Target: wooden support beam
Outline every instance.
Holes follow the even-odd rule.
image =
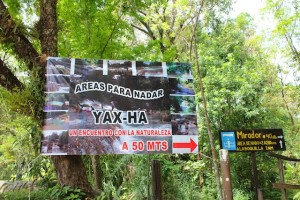
[[[284,160],[298,162],[300,162],[300,159],[292,158],[277,154],[270,152],[267,154],[272,157],[278,158]]]
[[[283,183],[273,183],[272,186],[273,184],[273,188],[280,189],[300,189],[300,185],[289,184]]]
[[[280,183],[284,184],[285,183],[284,176],[284,168],[283,164],[282,159],[277,157],[278,163],[278,167],[280,179]],[[282,200],[287,200],[287,193],[286,189],[281,189],[282,193]]]
[[[152,160],[152,181],[153,199],[156,200],[161,200],[163,199],[162,190],[163,186],[162,185],[162,175],[161,164],[159,160]]]

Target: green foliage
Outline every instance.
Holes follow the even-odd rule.
[[[166,159],[162,160],[162,167],[163,181],[164,179],[163,186],[163,197],[167,199],[177,198],[180,199],[185,199],[194,195],[199,194],[197,193],[193,193],[195,194],[189,193],[192,191],[196,189],[197,185],[193,185],[197,180],[198,175],[197,170],[194,169],[200,166],[196,166],[196,164],[192,166],[190,161],[190,163],[183,164],[183,162],[179,159],[181,158],[175,157],[173,161],[168,159]],[[191,190],[187,190],[187,188],[194,188]],[[188,173],[193,173],[194,171],[194,174],[190,174]]]
[[[15,18],[19,20],[20,18],[21,13],[20,13],[22,5],[20,1],[18,0],[19,1],[11,0],[6,0],[5,2],[7,6],[9,11],[14,17]]]
[[[272,37],[271,39],[276,46],[275,52],[281,55],[285,60],[285,62],[279,64],[284,70],[291,66],[299,71],[300,67],[299,44],[300,29],[299,31],[300,22],[299,24],[300,18],[299,1],[291,1],[291,2],[284,0],[268,0],[264,9],[264,12],[272,16],[275,20],[275,27],[272,31]]]
[[[32,170],[36,171],[38,164],[35,159],[38,155],[39,148],[40,128],[39,122],[34,120],[32,115],[35,113],[33,106],[37,100],[33,98],[32,90],[27,90],[10,93],[0,88],[1,92],[0,101],[1,108],[0,129],[0,151],[1,155],[0,160],[0,165],[5,170],[1,170],[0,174],[0,178],[7,179],[15,179],[28,178],[32,176],[31,171]]]
[[[148,164],[146,160],[146,156],[142,155],[135,158],[130,155],[118,156],[110,155],[103,157],[100,162],[102,167],[103,175],[103,189],[101,193],[98,197],[98,199],[107,199],[111,198],[118,199],[143,199],[147,194],[147,186],[149,182],[147,174]]]
[[[30,191],[28,190],[23,189],[21,190],[8,192],[0,194],[0,200],[28,200],[29,198],[32,200],[50,199],[50,197],[47,193],[47,190],[41,190],[43,189]]]
[[[262,84],[267,81],[267,73],[268,67],[264,68],[264,66],[258,65],[259,60],[254,60],[252,55],[247,52],[245,41],[241,33],[233,30],[237,29],[235,24],[230,23],[222,28],[222,33],[210,41],[214,44],[209,43],[200,47],[200,49],[206,49],[215,48],[214,45],[218,46],[222,41],[226,40],[227,42],[213,52],[209,51],[203,51],[202,61],[205,67],[205,74],[204,83],[206,87],[207,99],[209,103],[208,107],[211,117],[214,121],[218,121],[219,127],[215,127],[218,129],[223,128],[230,129],[235,127],[244,128],[252,128],[256,126],[262,126],[260,119],[264,116],[265,110],[261,105],[261,100],[263,92]],[[257,73],[257,68],[259,68],[260,73]],[[229,38],[234,38],[234,40],[230,40]]]
[[[210,185],[214,183],[213,173],[208,176],[205,171],[207,163],[201,160],[197,160],[196,156],[182,155],[151,155],[150,163],[147,155],[134,156],[128,155],[122,156],[106,156],[102,158],[100,162],[105,166],[103,172],[103,188],[97,199],[107,199],[111,198],[116,199],[146,199],[148,196],[148,189],[151,196],[152,194],[152,187],[151,160],[156,159],[160,160],[162,166],[163,186],[163,195],[164,199],[199,199],[199,197],[216,197],[217,192],[215,188]],[[203,187],[199,187],[199,177],[204,175],[207,176]],[[120,174],[122,178],[120,180]]]
[[[21,178],[23,173],[27,173],[27,164],[34,155],[33,146],[30,140],[30,134],[28,132],[34,123],[29,117],[24,116],[16,118],[9,122],[6,122],[6,127],[2,127],[5,129],[0,130],[2,134],[0,136],[1,140],[0,147],[0,151],[2,155],[0,159],[0,163],[5,166],[12,164],[14,164],[14,168],[16,171],[16,178],[19,179]],[[13,175],[13,170],[9,173],[5,174],[5,176]]]
[[[132,35],[133,33],[128,24],[122,17],[123,13],[121,12],[122,4],[118,1],[111,0],[111,1],[64,1],[59,1],[58,6],[58,12],[59,14],[58,21],[60,29],[59,36],[59,56],[71,56],[79,58],[89,58],[93,57],[95,58],[99,57],[104,58],[125,58],[129,56],[126,52],[128,50],[127,41],[132,39]],[[122,51],[123,51],[125,45],[127,47],[123,55]]]
[[[233,194],[234,200],[248,200],[252,199],[250,195],[248,195],[250,194],[242,190],[237,189],[233,189]]]
[[[276,68],[270,61],[267,55],[264,54],[264,50],[260,46],[262,39],[253,35],[254,30],[252,26],[251,18],[246,14],[241,14],[237,19],[224,24],[220,23],[215,24],[213,31],[206,32],[202,31],[199,35],[201,41],[198,45],[202,73],[204,76],[203,81],[211,125],[215,133],[222,129],[252,129],[264,127],[267,128],[283,127],[285,131],[285,135],[287,143],[291,138],[291,143],[296,144],[294,137],[290,131],[291,123],[288,119],[288,113],[283,108],[284,102],[280,99],[281,85],[276,73]],[[250,200],[254,198],[252,177],[251,160],[245,153],[238,153],[230,155],[233,186],[241,196],[245,192]],[[259,175],[259,181],[265,198],[269,199],[273,199],[279,195],[279,191],[272,189],[271,184],[278,180],[277,163],[263,153],[257,155]],[[208,149],[207,139],[205,127],[202,119],[200,122],[200,139],[199,146],[203,148],[205,153]],[[196,94],[201,106],[200,94]],[[294,148],[291,144],[288,148]],[[215,134],[215,139],[217,140],[217,134]],[[294,116],[298,115],[293,113]]]
[[[85,198],[85,193],[81,192],[80,189],[73,189],[67,186],[63,187],[57,185],[53,187],[46,190],[47,189],[40,189],[31,191],[23,189],[18,191],[7,192],[2,194],[0,194],[0,200],[25,200],[30,199],[35,200],[39,200],[43,199],[48,200],[58,200],[62,199],[67,200],[80,200]]]
[[[54,200],[58,199],[73,200],[80,200],[82,199],[87,195],[79,189],[73,189],[68,186],[64,186],[62,187],[58,185],[57,185],[52,188],[48,189],[49,199]]]
[[[300,198],[300,192],[297,192],[295,196],[294,195],[293,200],[299,200]]]

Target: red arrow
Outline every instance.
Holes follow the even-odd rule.
[[[192,138],[190,138],[190,142],[184,143],[179,143],[181,142],[177,143],[173,143],[173,148],[190,148],[190,152],[193,152],[194,150],[197,146],[197,145]]]

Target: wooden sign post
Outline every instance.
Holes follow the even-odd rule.
[[[251,152],[252,166],[253,178],[254,186],[254,190],[256,194],[256,199],[260,200],[264,198],[259,187],[258,174],[257,166],[256,161],[256,151],[282,151],[286,150],[286,148],[282,129],[258,129],[256,130],[222,130],[219,135],[220,139],[220,143],[221,149],[225,149],[231,152]]]

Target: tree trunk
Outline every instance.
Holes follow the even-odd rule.
[[[15,88],[24,89],[24,86],[17,78],[7,66],[0,58],[0,85],[1,85],[8,90],[11,91]]]
[[[0,33],[1,43],[5,46],[13,47],[12,48],[16,57],[26,62],[27,65],[29,70],[33,70],[34,68],[39,66],[39,55],[37,51],[36,51],[31,43],[25,36],[19,26],[18,27],[12,18],[2,0],[0,0]]]
[[[80,188],[81,190],[82,191],[86,193],[88,197],[93,197],[93,191],[87,179],[85,167],[82,160],[80,156],[66,155],[68,156],[52,156],[53,163],[57,173],[57,177],[58,181],[61,186],[67,185],[73,188]]]
[[[40,10],[40,18],[38,26],[39,30],[39,38],[41,42],[42,52],[42,53],[47,55],[56,56],[58,55],[57,40],[57,21],[56,8],[57,0],[43,0],[41,1]]]
[[[58,182],[62,186],[67,185],[73,188],[79,188],[86,193],[88,197],[93,197],[93,191],[91,186],[87,178],[85,167],[83,161],[80,156],[52,156],[53,161],[57,175]],[[47,56],[58,56],[57,39],[57,21],[56,8],[57,0],[41,0],[40,10],[39,33],[41,44],[42,49],[42,53]],[[43,68],[45,65],[45,63],[41,63]],[[44,70],[40,70],[43,72]],[[44,76],[44,74],[41,75]]]
[[[38,99],[43,99],[39,98],[43,92],[45,72],[46,60],[47,56],[58,56],[57,39],[57,17],[56,10],[57,0],[40,0],[40,20],[37,26],[42,50],[42,55],[40,56],[38,52],[27,37],[23,33],[19,26],[17,26],[2,0],[0,0],[0,30],[1,43],[10,47],[12,47],[13,51],[17,58],[26,63],[30,71],[39,82],[40,93],[37,94],[33,93],[33,95],[37,95]],[[84,164],[80,156],[52,156],[53,161],[57,175],[58,181],[60,185],[67,185],[73,188],[79,188],[86,193],[88,197],[93,197],[92,189],[87,177]],[[23,89],[24,85],[18,80],[4,62],[0,58],[0,85],[1,85],[10,91],[15,87]],[[43,115],[42,107],[43,103],[42,101],[35,105],[34,109],[35,111],[34,116],[36,120],[41,120]]]
[[[203,103],[203,109],[206,127],[209,139],[209,143],[210,143],[213,161],[213,165],[215,174],[215,178],[217,186],[219,197],[220,200],[223,200],[222,188],[221,186],[219,169],[218,165],[217,154],[215,148],[213,136],[210,125],[207,108],[207,104],[202,80],[202,76],[199,61],[198,55],[197,44],[196,35],[198,22],[201,10],[204,3],[204,0],[202,0],[200,9],[199,10],[196,17],[196,22],[194,28],[191,42],[190,53],[190,58],[192,55],[192,49],[194,50],[195,60],[194,58],[196,65],[197,73],[199,77],[199,85],[201,96]]]
[[[95,191],[96,189],[97,193],[101,192],[102,188],[101,180],[101,176],[102,176],[99,162],[100,158],[100,156],[98,155],[91,155],[92,166],[93,172],[94,177],[96,186]]]

